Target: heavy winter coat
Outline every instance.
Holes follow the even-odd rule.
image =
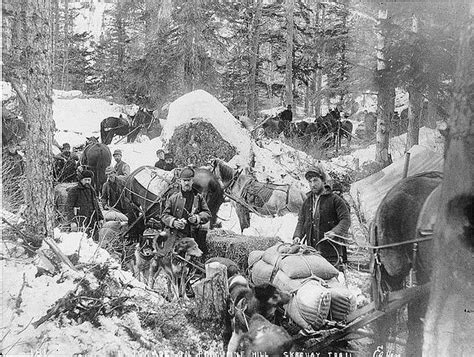
[[[331,231],[341,236],[345,236],[350,226],[350,216],[349,211],[343,199],[330,191],[326,190],[319,197],[315,212],[313,212],[314,200],[317,196],[310,193],[307,194],[307,198],[304,202],[298,217],[298,222],[293,236],[301,238],[306,237],[308,245],[312,246],[318,249],[324,257],[332,263],[337,263],[338,254],[343,258],[345,250],[340,246],[327,241],[317,244],[324,236],[324,233]]]
[[[193,189],[193,199],[192,208],[190,214],[197,214],[199,217],[199,222],[196,224],[191,224],[187,221],[187,227],[183,230],[180,231],[173,227],[173,224],[176,219],[187,218],[189,214],[184,210],[185,200],[181,190],[173,194],[168,198],[161,218],[163,223],[180,236],[182,236],[186,230],[186,228],[190,228],[191,236],[195,238],[199,230],[205,224],[211,219],[211,213],[206,202],[206,201],[200,193]]]
[[[79,208],[77,215],[86,217],[82,223],[86,226],[92,226],[96,221],[103,220],[103,216],[99,206],[97,198],[94,189],[90,186],[85,186],[80,182],[75,186],[71,187],[68,193],[66,204],[66,212],[68,220],[71,221],[75,217],[74,208]]]
[[[123,161],[119,161],[121,162],[116,163],[114,167],[117,175],[117,178],[123,183],[125,182],[127,178],[130,174],[131,170],[129,165]]]
[[[120,195],[124,187],[120,184],[118,180],[113,181],[107,180],[105,184],[103,185],[102,190],[102,194],[101,198],[103,206],[113,207],[120,211],[120,212],[125,213],[125,207],[123,197],[125,195]]]

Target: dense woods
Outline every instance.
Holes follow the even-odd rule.
[[[452,91],[456,42],[461,24],[457,19],[463,7],[440,3],[430,6],[419,3],[394,3],[379,6],[371,2],[332,1],[328,2],[246,0],[244,4],[221,1],[116,1],[104,15],[104,28],[100,37],[72,31],[80,8],[95,4],[55,0],[50,12],[53,58],[53,87],[59,89],[78,89],[90,94],[111,95],[123,101],[156,109],[193,89],[205,89],[226,104],[233,113],[255,117],[260,109],[273,105],[295,104],[303,107],[309,116],[320,116],[322,106],[338,106],[350,114],[356,110],[355,98],[362,93],[379,92],[380,102],[379,109],[389,132],[399,132],[398,127],[406,131],[409,120],[414,129],[420,125],[407,119],[390,123],[394,108],[394,87],[411,93],[409,118],[424,118],[423,122],[434,123],[438,115],[445,116],[448,109],[447,99]],[[6,1],[3,7],[5,33],[14,36],[17,13]],[[5,53],[4,78],[11,78],[13,69],[21,74],[22,65],[10,53]],[[17,80],[23,80],[22,75],[15,75]],[[380,11],[387,14],[380,18]]]
[[[3,55],[2,80],[10,82],[19,99],[21,116],[25,124],[25,194],[27,210],[29,244],[34,245],[53,235],[53,185],[51,173],[43,167],[51,167],[54,124],[52,117],[53,90],[79,90],[88,95],[113,98],[116,102],[137,105],[158,111],[163,119],[165,106],[189,91],[205,89],[227,106],[233,115],[259,119],[263,109],[289,105],[299,109],[295,116],[311,118],[321,116],[336,107],[350,117],[359,111],[356,99],[364,95],[377,96],[372,142],[376,143],[375,161],[381,168],[391,163],[389,144],[391,137],[407,132],[406,150],[417,144],[419,128],[424,125],[434,128],[440,119],[448,122],[445,166],[440,221],[434,232],[440,237],[435,250],[442,257],[437,264],[432,290],[432,299],[425,327],[425,354],[432,355],[465,354],[469,349],[472,325],[473,175],[472,169],[473,153],[473,27],[474,7],[465,1],[437,2],[432,5],[422,2],[397,2],[379,3],[371,1],[249,0],[230,2],[223,0],[116,0],[105,10],[101,35],[75,31],[75,22],[83,7],[94,6],[94,2],[78,2],[70,0],[4,0],[2,4]],[[397,94],[408,93],[407,112],[397,112]],[[444,329],[463,331],[457,338],[446,335]]]

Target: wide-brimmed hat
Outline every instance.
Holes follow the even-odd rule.
[[[192,168],[186,167],[181,172],[179,176],[180,179],[188,179],[193,178],[195,173],[193,169]]]
[[[326,175],[322,169],[318,167],[316,167],[309,170],[305,173],[305,176],[306,180],[309,180],[314,177],[319,177],[324,183],[326,180]]]
[[[122,151],[120,149],[116,149],[115,151],[114,149],[113,156],[118,155],[122,156]]]

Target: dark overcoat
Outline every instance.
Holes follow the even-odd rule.
[[[79,181],[78,184],[69,189],[66,204],[66,212],[68,220],[71,221],[75,216],[74,207],[78,208],[77,216],[83,216],[86,218],[79,223],[92,227],[98,220],[103,220],[103,216],[99,206],[95,190],[90,186],[85,186]]]
[[[181,191],[181,190],[173,194],[167,199],[161,219],[166,226],[171,228],[172,233],[176,233],[181,237],[184,230],[180,231],[173,227],[173,223],[176,219],[180,219],[191,214],[197,214],[199,217],[199,222],[196,224],[191,224],[187,221],[188,228],[190,229],[191,235],[194,239],[196,237],[199,230],[202,229],[202,225],[206,224],[211,219],[211,214],[206,201],[200,193],[193,189],[193,199],[192,210],[188,213],[184,211],[185,199]]]
[[[307,244],[314,247],[320,251],[322,255],[333,264],[337,263],[338,254],[343,259],[345,255],[345,251],[341,246],[325,241],[319,244],[317,243],[324,237],[324,233],[331,231],[341,236],[345,236],[350,226],[350,214],[345,202],[342,198],[326,189],[319,197],[309,192],[306,199],[303,204],[298,217],[298,222],[293,237],[306,238]],[[315,199],[317,199],[316,205],[316,209],[314,209]]]

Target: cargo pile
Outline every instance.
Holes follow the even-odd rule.
[[[279,243],[263,251],[254,251],[249,254],[248,262],[251,280],[254,285],[272,284],[282,291],[291,294],[291,299],[286,308],[286,314],[301,328],[308,331],[320,329],[327,320],[338,321],[345,321],[349,313],[356,309],[356,297],[342,284],[337,281],[339,271],[333,266],[314,249],[306,246],[294,245],[287,243]]]

